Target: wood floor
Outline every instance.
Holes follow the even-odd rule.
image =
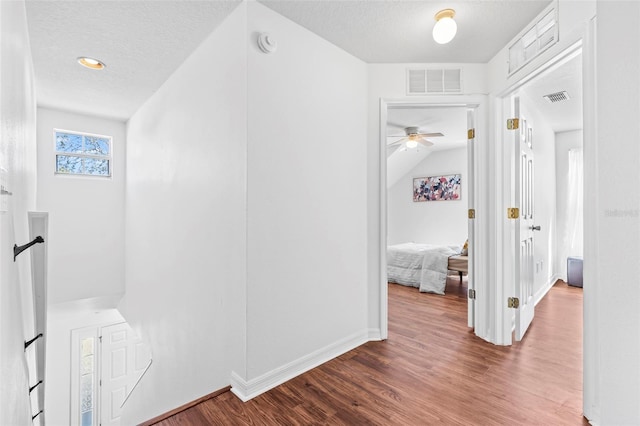
[[[536,316],[524,340],[511,347],[496,346],[480,340],[466,327],[466,282],[461,286],[456,276],[447,281],[446,296],[419,293],[417,289],[389,284],[389,339],[384,342],[370,342],[290,381],[246,403],[227,392],[158,423],[163,426],[186,425],[532,425],[576,425],[589,424],[581,415],[582,387],[582,290],[559,281],[536,308]]]

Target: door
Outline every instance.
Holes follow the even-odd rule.
[[[468,328],[475,328],[475,284],[474,276],[475,235],[475,191],[474,187],[475,181],[475,160],[475,109],[471,106],[467,111],[467,127],[468,131],[467,150],[467,164],[468,168],[467,175],[467,183],[468,187],[467,191],[468,203],[468,237],[469,249],[467,274],[468,278]]]
[[[521,341],[534,317],[534,230],[539,229],[534,224],[534,160],[531,135],[532,131],[529,127],[526,118],[520,115],[520,100],[518,96],[512,96],[512,117],[518,118],[518,125],[513,129],[514,157],[514,196],[515,206],[520,210],[509,217],[515,221],[514,228],[514,266],[515,298],[515,341]]]
[[[123,405],[135,385],[150,363],[150,353],[146,346],[127,323],[120,323],[101,328],[101,354],[102,364],[100,403],[101,426],[114,425],[120,425],[120,418]]]

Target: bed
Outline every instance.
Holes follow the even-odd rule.
[[[462,279],[462,273],[466,272],[467,256],[460,256],[460,246],[445,246],[411,243],[396,244],[387,247],[387,271],[388,281],[408,286],[416,287],[422,292],[434,293],[443,295],[445,289],[448,270],[458,271]]]

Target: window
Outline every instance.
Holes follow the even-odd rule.
[[[102,176],[107,177],[111,176],[112,158],[112,138],[108,136],[89,134],[60,130],[54,130],[55,148],[56,174]]]

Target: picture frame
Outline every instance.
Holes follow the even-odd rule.
[[[461,174],[452,174],[450,175],[445,175],[425,177],[418,177],[413,179],[413,202],[436,201],[449,201],[461,199]]]

